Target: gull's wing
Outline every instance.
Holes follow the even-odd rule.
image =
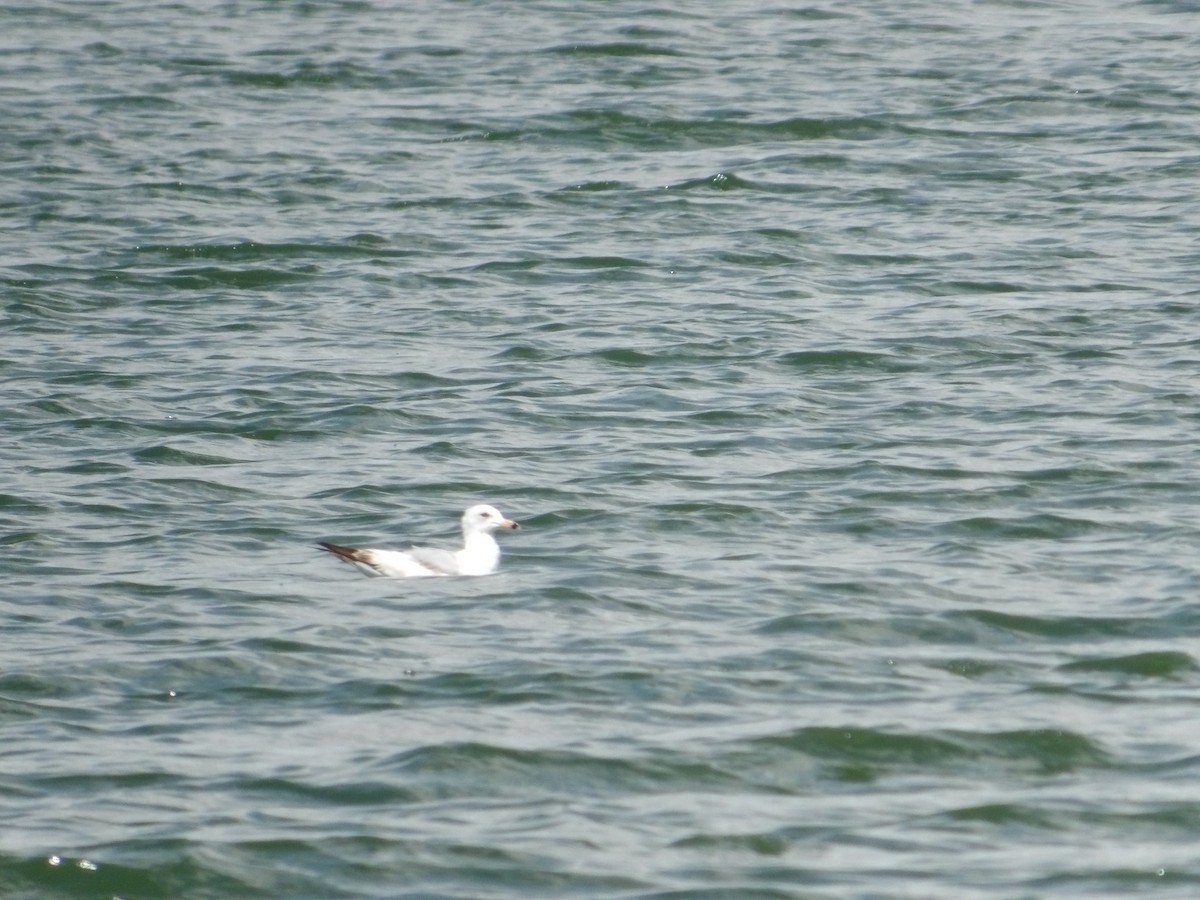
[[[457,564],[452,553],[415,547],[413,552],[383,550],[371,548],[357,549],[324,542],[320,542],[319,546],[339,558],[354,565],[367,574],[391,577],[425,577],[457,573]],[[433,557],[427,560],[420,559],[415,555],[418,550],[423,554],[443,554],[450,557],[451,572],[439,567],[437,558]],[[447,565],[443,559],[441,566]]]
[[[454,552],[436,548],[414,547],[404,554],[418,565],[430,570],[430,574],[441,575],[455,575],[460,574],[460,568],[457,556]]]

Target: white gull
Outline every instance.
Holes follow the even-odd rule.
[[[518,523],[505,517],[493,506],[482,504],[467,508],[461,519],[464,547],[456,551],[422,547],[413,547],[405,551],[347,547],[320,541],[318,546],[370,575],[402,578],[456,575],[475,576],[489,574],[497,568],[501,553],[493,534],[498,529],[517,530]]]

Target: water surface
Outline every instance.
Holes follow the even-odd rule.
[[[40,4],[0,9],[0,289],[2,664],[0,671],[0,880],[6,897],[839,898],[1190,897],[1198,890],[1198,500],[1200,30],[1190,3],[912,3],[894,5],[446,4]],[[451,544],[460,510],[486,500],[521,521],[498,574],[483,579],[368,580],[313,549],[314,540],[400,547],[416,539]]]

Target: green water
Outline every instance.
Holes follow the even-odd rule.
[[[1200,21],[1190,3],[916,3],[760,5],[389,3],[34,4],[0,9],[0,567],[0,812],[0,896],[7,898],[893,898],[1194,897],[1200,888],[1200,728],[1195,723],[1200,684],[1200,312]],[[478,579],[368,580],[313,548],[314,541],[401,548],[414,541],[451,545],[462,508],[489,501],[520,521],[497,574]]]

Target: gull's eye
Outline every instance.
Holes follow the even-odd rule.
[[[486,511],[481,511],[479,514],[481,518],[490,518],[490,513]]]

